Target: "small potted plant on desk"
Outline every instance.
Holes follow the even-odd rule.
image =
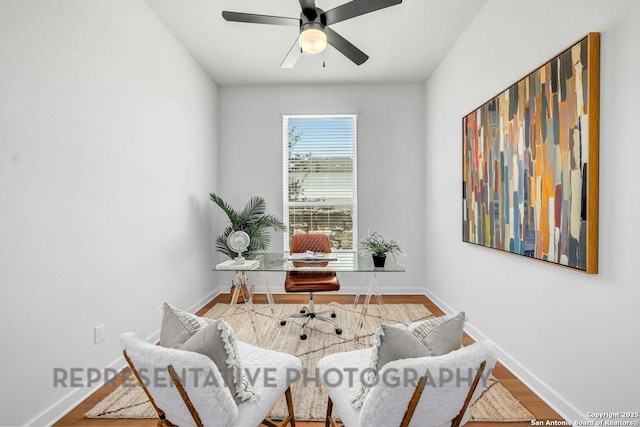
[[[394,256],[403,252],[395,240],[388,240],[376,232],[370,232],[367,236],[362,238],[360,242],[361,253],[371,253],[373,259],[374,267],[384,267],[387,255]]]

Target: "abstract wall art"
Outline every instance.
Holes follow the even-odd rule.
[[[599,142],[599,33],[590,33],[586,36],[463,118],[463,241],[505,251],[591,273],[598,273],[598,166]]]

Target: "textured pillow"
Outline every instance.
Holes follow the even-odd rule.
[[[460,349],[462,342],[462,334],[464,325],[465,315],[464,311],[454,315],[447,315],[436,318],[409,324],[408,328],[422,343],[431,352],[431,356],[438,356],[446,354],[452,351]]]
[[[423,345],[421,341],[403,324],[392,325],[380,324],[376,332],[376,336],[379,341],[379,345],[374,348],[374,352],[377,348],[377,358],[375,361],[375,367],[372,359],[370,367],[378,371],[387,363],[395,360],[418,357],[428,356],[432,355],[429,349]]]
[[[163,307],[164,313],[160,333],[159,345],[170,348],[178,348],[188,340],[192,336],[196,334],[199,330],[214,320],[203,318],[179,309],[166,302]]]
[[[365,377],[365,381],[352,399],[352,404],[356,409],[360,409],[369,390],[368,385],[375,384],[377,374],[386,363],[396,360],[428,356],[440,356],[460,348],[461,344],[465,313],[461,312],[455,315],[448,315],[415,323],[390,325],[382,324],[378,325],[374,337],[371,358]]]
[[[230,390],[236,403],[255,400],[255,393],[253,389],[250,385],[248,379],[243,370],[236,344],[233,330],[229,324],[222,319],[219,319],[201,329],[185,342],[180,348],[182,350],[196,352],[208,356],[216,365],[221,374],[225,384]]]

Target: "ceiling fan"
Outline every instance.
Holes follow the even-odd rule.
[[[299,0],[302,10],[299,18],[294,18],[223,11],[222,15],[226,21],[291,26],[299,27],[300,36],[296,40],[281,64],[281,68],[287,69],[292,68],[303,53],[316,54],[326,50],[327,42],[357,65],[363,64],[369,57],[363,52],[330,28],[329,25],[395,5],[402,3],[402,0],[353,0],[342,5],[326,11],[316,7],[315,0]]]

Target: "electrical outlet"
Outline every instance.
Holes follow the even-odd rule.
[[[100,324],[94,328],[94,344],[97,344],[103,341],[105,337],[104,328],[104,324]]]

